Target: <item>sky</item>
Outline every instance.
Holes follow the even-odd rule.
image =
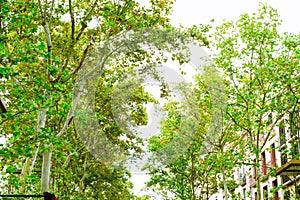
[[[180,24],[187,27],[196,24],[204,24],[209,23],[213,19],[215,20],[214,24],[218,25],[221,24],[223,20],[233,20],[238,19],[239,16],[244,13],[252,13],[258,10],[259,1],[260,2],[266,3],[271,6],[278,10],[282,21],[283,19],[282,25],[280,28],[280,32],[285,32],[300,33],[300,21],[299,23],[300,15],[299,9],[300,7],[300,0],[260,0],[211,0],[207,1],[201,0],[176,0],[171,17],[171,23],[175,26],[179,26]],[[134,186],[134,192],[139,195],[148,194],[144,192],[140,192],[140,189],[144,187],[144,182],[148,180],[149,176],[139,173],[137,174],[133,174],[132,179]],[[142,4],[147,4],[145,0],[136,0]]]
[[[214,19],[217,24],[222,22],[224,19],[229,20],[233,20],[238,18],[240,14],[247,13],[252,13],[256,11],[258,7],[259,2],[263,2],[277,9],[283,21],[281,29],[285,31],[296,33],[300,32],[300,28],[299,24],[300,14],[299,10],[300,6],[300,0],[266,0],[262,1],[256,0],[211,0],[207,1],[201,0],[177,0],[173,8],[173,13],[171,17],[171,23],[176,26],[181,23],[185,26],[190,26],[194,24],[209,23],[211,19]]]

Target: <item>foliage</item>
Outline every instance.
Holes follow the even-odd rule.
[[[278,32],[278,28],[281,22],[277,10],[266,5],[261,4],[258,12],[251,15],[247,14],[242,14],[237,22],[227,22],[216,28],[216,31],[214,35],[215,45],[218,51],[215,60],[216,65],[223,70],[226,87],[226,94],[229,98],[227,114],[228,121],[234,124],[231,130],[241,135],[239,137],[249,144],[238,150],[245,153],[251,152],[253,156],[248,158],[244,157],[243,160],[248,161],[256,166],[256,171],[259,172],[261,162],[260,153],[269,139],[273,137],[274,131],[274,127],[278,125],[288,113],[295,109],[299,109],[299,103],[298,94],[294,93],[294,86],[298,85],[299,71],[299,58],[297,58],[297,54],[299,46],[299,36],[286,33],[282,35]],[[258,174],[256,178],[258,189],[260,186],[261,174]],[[258,191],[259,200],[261,198],[260,189]]]
[[[149,149],[154,155],[153,159],[147,167],[152,176],[147,185],[149,189],[152,189],[163,195],[169,192],[174,196],[174,199],[193,199],[200,198],[208,193],[210,195],[216,192],[217,181],[213,178],[217,173],[213,167],[214,163],[205,158],[211,156],[206,154],[211,154],[209,146],[205,141],[210,134],[210,123],[212,119],[212,107],[211,94],[202,77],[198,76],[196,85],[191,87],[182,85],[178,88],[183,94],[184,99],[180,102],[170,102],[163,107],[167,117],[162,121],[160,134],[150,139]],[[173,143],[171,142],[178,140],[179,137],[179,142]],[[160,151],[167,147],[167,151]],[[183,142],[186,138],[189,142]],[[206,187],[210,189],[205,191]]]
[[[1,94],[8,103],[7,113],[1,115],[1,136],[7,139],[6,145],[0,148],[1,162],[1,169],[4,177],[2,181],[7,187],[12,186],[14,193],[38,193],[46,191],[55,192],[60,199],[81,199],[85,198],[110,199],[133,199],[130,189],[132,185],[128,180],[130,174],[122,168],[116,169],[105,165],[93,157],[83,145],[77,133],[70,114],[73,106],[72,95],[76,78],[85,61],[98,43],[121,32],[139,28],[156,28],[167,27],[169,21],[168,17],[173,1],[151,1],[151,6],[146,8],[131,0],[118,1],[87,1],[83,0],[55,1],[43,1],[39,0],[29,1],[10,0],[0,2],[1,11],[0,16],[0,60]],[[136,148],[133,142],[123,144],[119,137],[122,133],[112,120],[112,113],[106,105],[108,100],[111,96],[111,86],[120,78],[110,79],[111,75],[116,71],[120,74],[125,68],[121,65],[114,65],[113,69],[108,70],[103,73],[100,81],[104,85],[99,85],[96,105],[98,118],[106,123],[105,132],[115,144],[122,146],[127,150]],[[151,99],[144,91],[142,87],[138,91],[131,103],[138,102],[138,107],[132,107],[132,115],[137,125],[145,124],[147,119],[143,104]],[[92,26],[92,21],[97,21],[97,26]],[[13,173],[20,172],[20,176]]]
[[[198,74],[193,85],[180,85],[177,89],[183,96],[181,103],[169,97],[170,92],[165,84],[161,86],[162,96],[168,100],[164,107],[165,117],[161,123],[160,134],[153,136],[149,142],[149,150],[153,156],[145,167],[152,176],[147,186],[160,194],[166,199],[204,199],[220,189],[233,193],[237,185],[231,178],[233,169],[245,163],[256,167],[258,173],[260,166],[260,153],[269,139],[273,137],[273,129],[277,126],[289,126],[292,132],[299,133],[300,127],[296,113],[300,110],[300,65],[300,34],[279,33],[278,29],[281,22],[277,10],[261,3],[257,13],[241,15],[237,21],[224,22],[221,26],[216,27],[210,41],[205,37],[211,26],[201,25],[179,30],[170,26],[168,17],[174,0],[150,0],[151,5],[146,9],[133,0],[111,1],[66,0],[61,1],[21,0],[0,1],[0,87],[1,95],[7,103],[7,113],[0,113],[0,137],[7,141],[0,146],[0,168],[2,173],[1,182],[14,193],[38,193],[48,191],[55,192],[60,199],[150,199],[148,196],[136,197],[131,193],[132,185],[129,181],[130,175],[121,161],[116,169],[114,165],[106,165],[105,160],[97,160],[90,148],[97,143],[87,146],[74,121],[74,110],[76,103],[76,80],[88,73],[95,62],[102,61],[98,77],[92,76],[82,82],[96,83],[95,101],[85,108],[93,107],[100,129],[95,136],[103,135],[125,155],[142,153],[142,140],[130,132],[131,127],[147,124],[148,119],[145,107],[145,103],[158,102],[137,82],[134,87],[123,93],[129,83],[125,79],[134,77],[139,64],[146,64],[145,70],[156,75],[155,67],[167,59],[161,50],[176,51],[179,44],[187,36],[217,50],[212,65],[207,67],[202,74]],[[122,38],[124,32],[137,29],[144,33],[148,32],[149,28],[166,28],[172,34],[164,38],[168,43],[152,36],[150,32],[148,37],[142,39],[140,35],[131,34],[140,44],[133,44]],[[148,42],[160,50],[161,55],[156,56],[157,51],[140,49],[141,42]],[[109,47],[111,38],[115,39],[115,46],[128,48],[123,53]],[[171,56],[181,64],[187,61],[181,53],[175,53]],[[117,55],[109,59],[93,60],[98,54],[105,55]],[[104,153],[113,162],[124,155]],[[259,188],[262,174],[257,174],[256,179]],[[100,48],[99,44],[104,41],[110,41]],[[122,126],[121,120],[126,121],[127,126]],[[257,194],[261,200],[260,189]],[[121,112],[120,119],[115,118]],[[84,68],[88,63],[90,68]],[[250,153],[254,155],[245,157]]]

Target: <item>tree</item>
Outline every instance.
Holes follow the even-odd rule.
[[[229,98],[229,103],[227,113],[231,122],[235,124],[234,131],[240,134],[242,138],[249,142],[248,151],[255,155],[255,159],[249,161],[256,167],[258,173],[259,171],[261,158],[260,153],[268,140],[272,135],[273,129],[282,119],[284,115],[295,107],[299,106],[297,95],[293,94],[293,90],[285,83],[292,82],[298,77],[299,65],[295,63],[297,48],[295,44],[295,37],[281,36],[278,32],[278,27],[280,24],[279,15],[276,10],[262,3],[258,12],[251,15],[243,14],[237,22],[227,22],[217,28],[214,36],[216,41],[215,47],[219,50],[215,60],[216,65],[223,70],[226,82],[226,91]],[[262,174],[256,175],[257,187],[260,188],[260,183]],[[261,190],[257,189],[258,197],[261,200]],[[292,68],[293,73],[285,71]],[[290,43],[285,41],[294,41]]]
[[[170,198],[168,192],[174,195],[174,199],[188,199],[209,198],[210,195],[216,192],[217,186],[217,181],[215,177],[218,173],[218,165],[216,160],[212,159],[215,154],[214,149],[218,138],[220,122],[216,120],[221,118],[215,110],[222,109],[216,105],[222,101],[222,97],[217,95],[219,89],[217,72],[213,69],[206,69],[203,75],[198,75],[194,85],[183,85],[178,88],[184,98],[181,102],[176,101],[172,101],[166,104],[164,108],[167,117],[161,123],[161,129],[160,134],[152,137],[149,145],[150,152],[154,155],[153,159],[147,167],[151,176],[151,180],[147,183],[148,188],[166,195],[166,199]],[[216,72],[216,77],[206,76],[212,72]]]
[[[1,78],[5,78],[1,85],[4,99],[9,101],[6,114],[1,114],[1,137],[7,138],[7,145],[1,149],[1,157],[7,161],[1,163],[2,169],[11,174],[7,176],[8,183],[13,185],[23,193],[30,191],[38,191],[37,186],[40,180],[40,192],[48,192],[56,188],[58,193],[64,193],[70,198],[74,198],[71,194],[79,188],[82,196],[86,190],[100,198],[104,191],[109,192],[106,187],[99,188],[94,185],[88,185],[91,180],[96,178],[100,170],[101,174],[107,173],[100,178],[107,180],[103,183],[125,189],[119,194],[124,197],[130,187],[124,170],[117,173],[108,167],[104,167],[87,152],[76,133],[73,122],[74,103],[72,99],[72,94],[76,77],[89,55],[95,48],[95,44],[123,31],[148,27],[166,27],[169,21],[168,16],[173,1],[151,1],[150,8],[141,7],[134,1],[130,0],[118,1],[86,1],[82,0],[74,1],[24,1],[12,0],[0,2],[1,6],[0,25],[1,36],[0,71]],[[109,118],[111,113],[102,110],[97,114]],[[94,19],[99,22],[98,26],[90,28],[89,24]],[[19,170],[22,168],[20,177],[16,177],[12,173]],[[104,99],[99,99],[98,104],[105,104]],[[69,16],[71,20],[63,21],[64,16]],[[118,134],[119,129],[107,134]],[[109,73],[104,73],[103,77],[109,77]],[[139,115],[136,120],[144,121]],[[72,180],[68,184],[64,178]],[[38,172],[42,168],[40,179]],[[116,195],[112,189],[110,195]],[[105,198],[112,198],[108,193]],[[102,183],[95,180],[93,184]],[[108,86],[101,89],[109,89]]]

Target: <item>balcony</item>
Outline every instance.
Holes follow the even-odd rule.
[[[292,160],[286,163],[278,169],[277,168],[276,175],[295,176],[300,174],[300,160]]]

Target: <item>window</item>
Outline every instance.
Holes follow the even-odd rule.
[[[257,200],[258,200],[258,195],[256,191],[254,194],[254,199]]]
[[[256,179],[256,166],[254,166],[252,170],[253,170],[253,179],[257,180]]]
[[[289,151],[288,151],[286,146],[284,146],[284,147],[280,149],[281,155],[281,165],[285,165],[283,164],[287,163],[287,157],[288,159],[287,154]]]
[[[267,171],[266,160],[265,152],[264,151],[261,155],[262,159],[262,174],[265,175],[266,175]]]
[[[272,114],[271,112],[268,116],[267,125],[269,128],[270,126],[273,122],[273,119]]]
[[[246,172],[245,167],[243,164],[241,171],[239,171],[239,184],[243,186],[246,184]]]
[[[273,143],[271,146],[271,165],[272,167],[276,167],[276,159],[275,146]]]
[[[286,144],[286,137],[284,125],[284,121],[281,121],[279,125],[279,141],[281,147],[283,145]]]
[[[298,140],[293,140],[291,144],[291,157],[294,161],[295,160],[299,159],[299,153]]]
[[[275,179],[272,183],[273,189],[274,191],[273,196],[273,200],[279,200],[279,196],[277,187],[278,187],[277,179],[276,181]]]
[[[242,167],[242,173],[240,179],[241,184],[243,187],[246,183],[246,170],[244,164]]]
[[[299,110],[295,111],[294,111],[290,113],[289,117],[290,127],[291,137],[294,137],[298,135],[299,121]]]
[[[268,188],[269,187],[265,186],[263,188],[263,196],[264,198],[262,199],[267,200],[268,198]]]

